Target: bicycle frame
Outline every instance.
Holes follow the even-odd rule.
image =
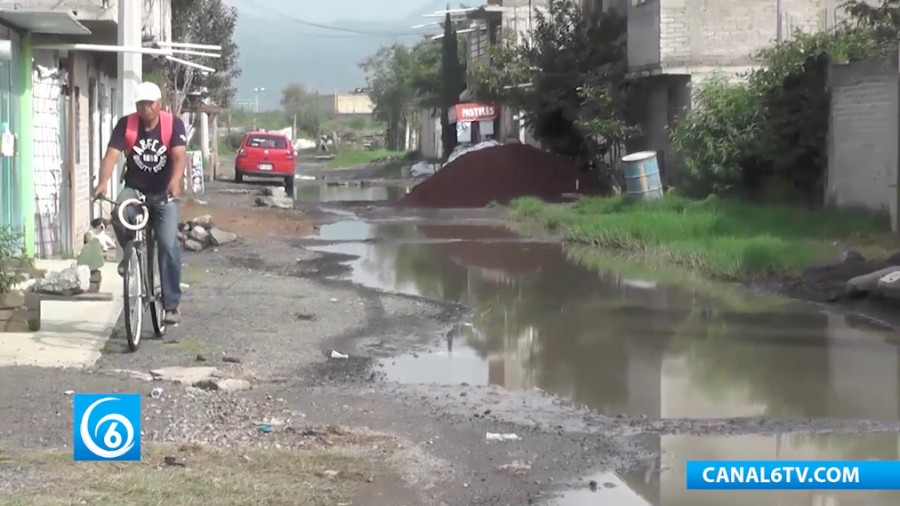
[[[162,337],[165,333],[165,326],[162,308],[162,290],[155,290],[154,278],[158,279],[159,259],[154,248],[154,233],[152,229],[147,230],[151,218],[146,196],[137,191],[137,196],[118,203],[104,197],[97,197],[112,204],[117,218],[117,224],[134,233],[132,239],[123,252],[125,257],[134,254],[136,261],[130,270],[127,266],[122,272],[126,273],[124,293],[126,297],[125,306],[127,312],[131,308],[138,309],[135,328],[132,328],[128,315],[126,317],[126,332],[131,350],[135,351],[139,345],[143,319],[141,315],[149,309],[156,337]],[[136,293],[129,294],[128,278],[137,275]],[[128,209],[134,206],[140,210],[135,221],[128,219]],[[128,302],[130,294],[136,297],[136,302],[132,307]]]

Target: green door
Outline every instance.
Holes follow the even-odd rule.
[[[14,157],[0,156],[0,226],[12,226],[19,231],[23,226],[20,201],[20,186],[15,169]],[[0,59],[0,135],[7,131],[14,131],[11,96],[12,85],[11,74],[11,61],[4,59]]]

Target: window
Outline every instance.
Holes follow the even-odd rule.
[[[257,148],[282,149],[287,149],[287,142],[284,137],[274,136],[250,136],[247,140],[247,146]]]
[[[641,6],[647,3],[648,3],[649,0],[631,0],[631,5],[634,6]]]

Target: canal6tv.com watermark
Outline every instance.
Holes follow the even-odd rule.
[[[688,490],[900,490],[900,461],[686,461],[686,486]]]
[[[141,396],[137,394],[74,394],[73,403],[73,457],[75,461],[141,461]]]
[[[686,489],[691,490],[900,490],[900,461],[687,461],[686,466]],[[141,461],[141,396],[137,394],[73,394],[73,457],[75,461]]]

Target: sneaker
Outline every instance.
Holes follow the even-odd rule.
[[[181,321],[181,315],[179,309],[169,310],[165,311],[164,321],[166,324],[175,325],[179,324]]]

